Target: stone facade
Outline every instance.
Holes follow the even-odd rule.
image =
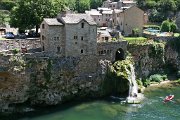
[[[132,30],[135,28],[137,28],[141,31],[139,31],[141,35],[143,31],[144,19],[144,11],[143,11],[140,9],[134,6],[124,11],[124,18],[123,27],[124,27],[123,29],[124,33],[126,36],[132,34]]]
[[[41,25],[41,42],[43,51],[44,51],[54,56],[60,56],[58,57],[66,56],[64,57],[71,56],[90,55],[95,55],[97,52],[97,40],[96,42],[97,31],[96,24],[91,17],[86,14],[64,14],[64,16],[59,15],[59,17],[58,18],[48,19],[44,19],[44,20]]]
[[[118,2],[114,2],[114,0],[106,0],[105,2],[104,0],[102,7],[114,9],[119,9],[123,7],[128,7],[136,5],[136,2],[133,0],[119,0]]]
[[[116,56],[116,52],[120,49],[124,50],[121,52],[125,52],[123,53],[123,57],[127,57],[126,56],[125,54],[127,50],[127,41],[120,41],[118,42],[110,42],[98,43],[98,47],[97,49],[99,57],[99,60],[104,59],[111,61],[115,61]]]
[[[131,35],[134,28],[138,28],[141,36],[143,31],[142,31],[145,20],[145,16],[144,11],[135,6],[132,6],[130,7],[118,9],[100,8],[97,10],[86,11],[86,13],[92,16],[92,17],[95,21],[99,27],[104,27],[115,28],[120,31],[126,36]]]

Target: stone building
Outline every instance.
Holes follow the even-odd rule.
[[[125,36],[127,36],[131,34],[132,34],[132,30],[135,28],[138,28],[140,33],[140,35],[141,35],[143,31],[144,19],[144,11],[135,6],[131,7],[130,8],[123,11],[123,17],[124,15],[123,22],[123,31]]]
[[[97,35],[97,26],[92,17],[86,14],[74,14],[62,13],[56,18],[45,18],[41,24],[41,40],[42,50],[52,55],[62,57],[72,56],[74,57],[82,55],[95,55],[97,52],[97,43],[96,39]]]
[[[114,2],[114,0],[106,0],[105,2],[104,0],[102,7],[106,8],[115,9],[121,9],[123,7],[130,7],[136,5],[136,2],[133,0],[119,0],[118,2]]]
[[[134,28],[138,28],[140,31],[140,36],[142,33],[142,31],[145,20],[144,21],[145,16],[144,11],[135,6],[130,6],[132,7],[129,7],[121,9],[112,9],[114,10],[107,8],[99,8],[96,10],[86,11],[87,14],[91,15],[99,27],[106,27],[115,28],[120,31],[126,36],[131,35]],[[96,15],[94,14],[95,12],[96,14]]]

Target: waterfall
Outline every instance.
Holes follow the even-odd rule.
[[[129,93],[128,97],[137,97],[138,93],[138,86],[136,82],[136,80],[134,68],[132,64],[129,65],[130,69],[129,71],[126,67],[127,74],[128,73],[129,87]]]

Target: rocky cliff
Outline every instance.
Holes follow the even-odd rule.
[[[100,97],[111,94],[114,92],[119,93],[127,92],[129,84],[127,78],[127,74],[121,71],[127,67],[121,67],[121,64],[127,64],[127,62],[116,63],[112,65],[118,64],[111,69],[111,73],[107,71],[109,71],[111,67],[112,63],[106,59],[102,59],[98,56],[87,56],[60,58],[54,58],[46,56],[42,53],[26,55],[7,55],[1,54],[0,57],[0,105],[1,111],[9,110],[11,106],[15,104],[27,102],[32,105],[54,105],[58,104],[75,99],[80,99],[89,97],[92,98]],[[146,77],[151,74],[157,72],[164,72],[165,67],[169,67],[171,68],[178,69],[179,63],[179,56],[177,51],[173,49],[171,45],[167,45],[163,43],[150,43],[148,44],[131,44],[128,46],[128,50],[131,54],[135,64],[135,72],[138,77]],[[112,77],[113,74],[116,77]]]
[[[177,44],[172,41],[172,42],[162,43],[152,42],[144,44],[129,44],[128,46],[128,50],[129,52],[132,56],[135,63],[135,65],[136,75],[140,78],[145,78],[150,75],[152,74],[169,72],[178,71],[179,69],[180,64],[179,57],[179,53],[172,45],[172,43],[175,44]]]

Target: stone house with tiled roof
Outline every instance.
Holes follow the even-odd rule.
[[[132,6],[122,9],[112,9],[114,10],[107,8],[99,8],[96,10],[87,11],[85,12],[91,16],[92,16],[99,27],[103,27],[118,28],[116,29],[120,31],[126,36],[131,35],[134,28],[138,28],[140,31],[140,36],[142,33],[143,26],[145,22],[144,19],[144,11],[139,8],[136,6]],[[95,13],[97,14],[92,14]]]
[[[74,57],[82,55],[93,55],[97,53],[97,43],[96,39],[97,35],[97,26],[92,17],[86,14],[61,14],[56,18],[45,18],[41,24],[41,38],[42,50],[49,53],[49,54],[61,57],[65,57],[72,56]]]

